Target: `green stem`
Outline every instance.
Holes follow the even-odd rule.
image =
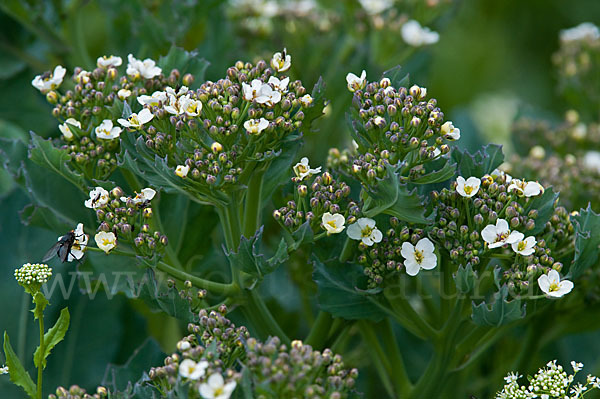
[[[162,261],[160,261],[156,264],[158,269],[180,280],[184,281],[188,280],[195,286],[202,289],[205,289],[212,293],[224,295],[234,295],[239,293],[239,287],[234,283],[227,284],[215,282],[208,280],[189,274]]]
[[[274,318],[264,302],[260,297],[256,291],[256,289],[246,291],[247,302],[246,303],[247,313],[256,328],[262,328],[266,331],[268,335],[274,335],[280,338],[284,344],[289,345],[291,341]]]
[[[85,66],[88,68],[92,68],[95,65],[87,50],[85,39],[84,30],[84,21],[86,14],[83,7],[79,6],[76,12],[75,19],[75,45],[77,52]]]
[[[333,322],[333,319],[329,313],[321,310],[318,314],[317,318],[310,331],[310,332],[305,341],[306,344],[311,346],[316,349],[321,349],[327,338]]]
[[[136,176],[130,171],[126,169],[122,168],[120,168],[120,170],[127,183],[131,189],[132,190],[136,192],[140,192],[142,188],[141,184]]]
[[[392,325],[389,319],[386,318],[381,324],[380,330],[382,335],[383,344],[386,349],[389,356],[393,373],[391,377],[398,397],[406,397],[412,388],[412,384],[408,376],[406,369],[400,350],[397,339],[394,333]]]
[[[384,295],[390,304],[396,319],[410,332],[421,338],[433,338],[437,337],[438,333],[434,328],[415,311],[399,288],[397,284],[392,284],[384,289]]]
[[[42,399],[42,390],[43,368],[43,358],[40,358],[40,362],[38,365],[37,388],[37,398]],[[39,318],[40,340],[40,353],[43,354],[45,350],[44,335],[44,324],[43,313]]]
[[[370,354],[386,391],[390,397],[397,397],[394,393],[394,388],[390,378],[392,374],[391,364],[387,358],[386,353],[381,346],[376,334],[371,323],[364,320],[358,322],[359,329],[365,340],[368,344]]]
[[[243,225],[244,225],[243,233],[245,237],[252,237],[255,233],[261,223],[262,197],[262,191],[264,172],[265,171],[261,170],[259,171],[255,171],[248,184],[248,189],[246,193]]]

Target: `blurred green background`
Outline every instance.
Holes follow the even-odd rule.
[[[345,74],[366,69],[368,77],[375,80],[384,71],[401,63],[413,83],[428,87],[428,94],[435,98],[448,119],[462,130],[460,145],[475,150],[484,142],[509,143],[509,128],[516,115],[527,110],[557,121],[568,108],[558,93],[550,55],[557,50],[559,31],[585,21],[600,22],[600,0],[505,0],[501,1],[477,0],[408,0],[395,2],[393,11],[381,20],[367,14],[356,0],[317,0],[320,11],[306,11],[307,2],[279,2],[282,11],[268,18],[247,6],[251,1],[181,0],[22,1],[0,0],[0,137],[27,139],[29,130],[46,137],[59,135],[56,120],[50,115],[51,107],[30,83],[34,76],[59,64],[71,71],[76,65],[91,70],[98,56],[114,54],[125,58],[129,52],[139,58],[164,56],[173,44],[198,52],[211,63],[206,76],[213,81],[224,75],[226,68],[237,60],[267,58],[285,46],[294,59],[291,75],[311,87],[322,75],[327,86],[326,97],[331,101],[328,113],[318,124],[319,131],[307,137],[302,153],[322,163],[330,146],[344,146],[349,143],[343,114],[352,101],[345,84]],[[107,363],[123,364],[153,329],[134,309],[138,306],[120,295],[109,300],[101,293],[94,300],[75,294],[65,305],[62,298],[53,298],[53,312],[68,304],[73,317],[71,330],[50,361],[45,389],[77,383],[89,389],[102,382]],[[28,203],[27,195],[5,171],[0,171],[0,249],[2,256],[0,286],[0,330],[7,330],[19,355],[28,359],[37,339],[35,327],[25,311],[30,304],[11,275],[21,263],[39,261],[57,234],[21,224],[18,212]],[[534,368],[555,357],[565,362],[575,359],[593,367],[588,371],[599,373],[600,334],[593,332],[570,337],[542,350],[531,363]],[[413,18],[441,34],[437,44],[416,49],[409,48],[401,40],[397,23]],[[20,398],[22,392],[10,385],[7,378],[0,378],[0,398]],[[502,380],[481,380],[481,392],[492,395]],[[56,269],[68,273],[75,266],[66,264]],[[493,370],[499,376],[509,370]],[[109,333],[97,334],[98,329]]]

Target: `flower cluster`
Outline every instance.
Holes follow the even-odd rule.
[[[67,389],[63,387],[56,388],[55,394],[49,395],[48,399],[104,399],[108,397],[108,390],[104,387],[98,387],[95,394],[88,394],[86,390],[76,385],[73,385]]]
[[[156,196],[156,191],[151,188],[145,188],[133,196],[125,196],[123,191],[119,186],[109,191],[101,187],[96,187],[89,192],[89,199],[85,201],[85,206],[95,210],[97,218],[100,223],[95,239],[97,247],[108,253],[117,246],[117,241],[129,242],[134,244],[137,252],[143,255],[151,256],[155,253],[161,251],[168,243],[168,238],[153,226],[153,212],[150,202]]]
[[[573,374],[568,374],[561,365],[557,365],[556,359],[547,363],[545,368],[540,368],[537,373],[533,376],[528,377],[528,384],[524,385],[519,385],[519,380],[522,376],[515,373],[509,373],[504,379],[506,383],[501,391],[496,394],[496,399],[528,399],[535,398],[558,399],[573,399],[582,398],[585,394],[591,390],[600,388],[600,378],[588,374],[585,380],[585,384],[579,383],[575,383],[575,377],[582,369],[584,364],[572,361]]]
[[[14,275],[19,284],[26,289],[26,291],[32,294],[38,292],[42,285],[49,281],[52,275],[52,269],[45,264],[37,264],[26,263],[20,268],[15,270]]]
[[[56,145],[71,156],[72,165],[88,178],[106,179],[117,166],[116,155],[119,151],[119,137],[122,131],[116,121],[121,112],[123,101],[131,103],[136,97],[177,82],[180,77],[175,69],[167,78],[153,60],[137,60],[130,53],[125,75],[119,76],[119,68],[124,63],[120,57],[114,56],[97,58],[97,67],[91,72],[76,67],[70,80],[63,81],[67,70],[61,66],[57,66],[54,71],[37,76],[31,84],[45,94],[47,99],[54,107],[52,113],[60,122],[58,127],[61,135],[56,141]]]

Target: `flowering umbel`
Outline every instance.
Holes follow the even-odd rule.
[[[29,293],[33,295],[40,290],[41,286],[47,282],[48,282],[52,275],[52,269],[45,264],[37,264],[26,263],[20,268],[15,270],[14,275],[18,283]]]

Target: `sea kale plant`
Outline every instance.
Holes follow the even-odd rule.
[[[57,122],[56,135],[46,140],[32,132],[27,148],[20,141],[2,141],[5,166],[29,193],[32,203],[21,212],[24,222],[52,229],[59,238],[44,261],[70,262],[81,277],[79,287],[86,292],[102,289],[141,299],[151,308],[187,324],[187,334],[178,341],[176,352],[131,380],[124,390],[109,380],[92,395],[80,387],[58,388],[51,398],[361,398],[360,374],[370,375],[390,398],[452,398],[456,382],[480,371],[488,349],[516,330],[577,307],[587,298],[598,256],[600,218],[589,208],[575,209],[560,201],[558,192],[549,185],[498,170],[504,159],[500,146],[490,144],[473,154],[456,147],[462,133],[424,86],[411,84],[398,66],[378,77],[347,73],[346,82],[351,105],[346,115],[349,149],[332,148],[322,164],[301,155],[302,140],[316,130],[327,103],[322,79],[311,85],[295,78],[292,63],[301,63],[283,48],[266,60],[236,62],[212,82],[203,77],[208,64],[195,53],[175,48],[159,60],[100,56],[94,70],[56,68],[35,78],[31,84],[47,98]],[[564,397],[598,385],[596,377],[588,377],[588,385],[577,385],[553,362],[521,388],[512,374],[498,398]],[[4,339],[10,380],[23,387],[31,398],[41,398],[41,356],[37,390]],[[30,275],[40,283],[47,266],[26,265],[16,273],[21,285]],[[507,355],[513,361],[534,346],[536,340],[526,340]],[[288,314],[285,310],[291,297],[304,303],[304,313]],[[417,342],[421,361],[412,365],[411,342]],[[49,352],[39,311],[42,351]],[[43,302],[39,293],[57,286],[36,287],[35,303]],[[58,320],[65,336],[68,312]]]

